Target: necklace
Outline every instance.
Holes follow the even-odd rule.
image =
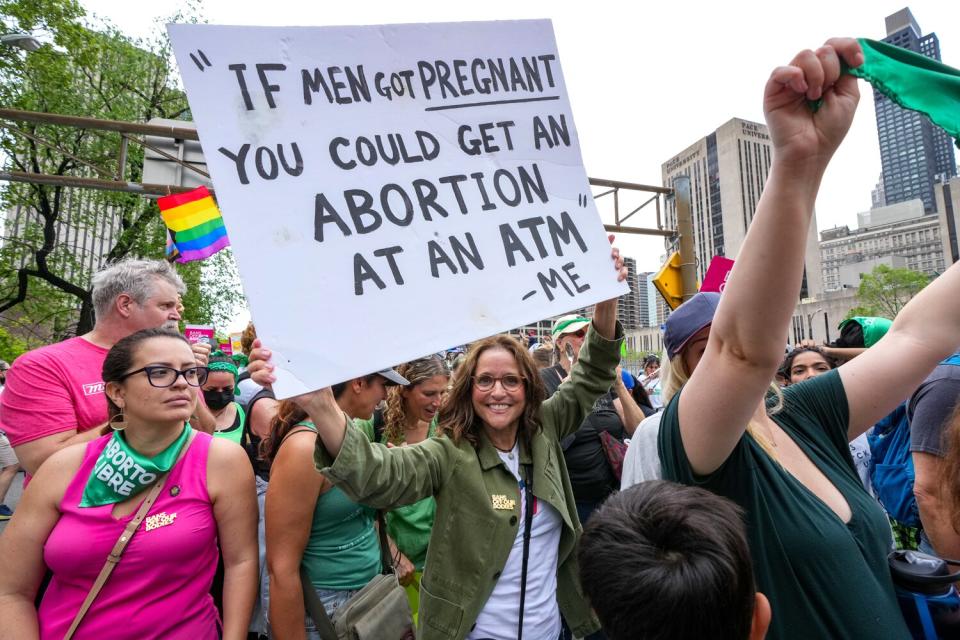
[[[515,458],[514,451],[517,445],[518,435],[517,435],[512,446],[508,449],[502,449],[493,444],[495,449],[502,453],[508,454],[508,459],[512,460]]]
[[[768,455],[775,460],[778,460],[777,450],[778,444],[774,438],[772,429],[769,429],[769,435],[762,432],[759,426],[756,422],[751,421],[748,425],[747,430],[748,432]]]
[[[228,424],[222,426],[218,424],[222,418],[230,408],[230,404],[228,404],[218,412],[210,411],[214,418],[215,424],[214,431],[219,433],[230,429],[233,425],[236,419],[236,415]]]

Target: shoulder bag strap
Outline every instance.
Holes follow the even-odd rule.
[[[387,536],[385,519],[383,510],[377,510],[377,520],[381,554],[382,574],[396,573],[393,559],[391,556]]]
[[[300,565],[300,576],[305,608],[307,612],[313,620],[322,640],[338,640],[335,628],[316,592],[310,580],[305,567]],[[393,572],[393,564],[390,555],[383,512],[378,510],[377,515],[381,552],[382,570],[384,574]]]
[[[315,625],[322,640],[337,640],[337,634],[330,618],[327,613],[310,580],[305,567],[301,564],[299,572],[300,576],[305,608]]]
[[[533,475],[531,465],[522,465],[525,486],[524,507],[525,505],[524,525],[523,544],[522,567],[518,629],[517,640],[522,640],[527,577],[533,510]]]
[[[121,559],[122,554],[162,490],[165,481],[169,472],[160,475],[144,499],[134,517],[127,525],[111,551],[105,563],[66,634],[63,640],[70,640],[75,633],[82,620],[114,569]]]

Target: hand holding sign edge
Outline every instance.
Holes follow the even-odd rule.
[[[615,297],[596,304],[594,309],[593,326],[599,332],[601,336],[609,340],[615,339],[616,333],[617,311],[619,297]],[[607,238],[611,244],[611,255],[617,274],[617,282],[624,282],[628,276],[628,271],[620,254],[620,250],[613,244],[615,236],[611,234]]]

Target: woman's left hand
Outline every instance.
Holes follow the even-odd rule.
[[[593,323],[594,327],[604,338],[613,339],[616,331],[618,296],[599,303],[594,307]],[[611,255],[617,274],[617,282],[624,282],[628,276],[628,271],[618,248],[612,245],[616,236],[610,234],[608,238],[611,244]]]

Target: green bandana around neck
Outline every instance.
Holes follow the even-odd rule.
[[[143,492],[162,474],[170,470],[178,458],[183,447],[189,438],[192,430],[187,423],[180,436],[164,450],[155,456],[149,457],[142,455],[129,446],[122,431],[115,431],[98,458],[84,488],[80,508],[119,503]]]
[[[901,107],[922,113],[948,133],[960,148],[960,71],[931,58],[893,45],[864,38],[859,38],[865,61],[860,67],[845,70],[856,77],[866,80],[878,91],[885,95]]]

